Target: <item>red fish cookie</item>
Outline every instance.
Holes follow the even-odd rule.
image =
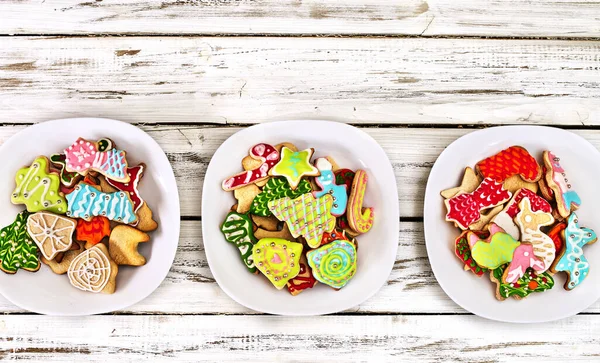
[[[513,175],[518,175],[524,180],[528,182],[537,182],[542,176],[541,168],[533,156],[525,149],[519,146],[512,146],[504,150],[479,162],[476,166],[477,172],[485,178],[489,178],[497,182],[501,183]]]

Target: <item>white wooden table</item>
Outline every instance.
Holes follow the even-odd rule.
[[[504,124],[543,124],[570,128],[600,148],[600,3],[592,0],[400,0],[145,0],[3,0],[0,4],[0,138],[2,142],[30,123],[66,117],[91,116],[114,118],[138,124],[161,144],[173,165],[178,181],[182,206],[182,230],[177,257],[168,276],[156,292],[142,302],[121,312],[83,318],[58,318],[33,315],[0,298],[0,358],[48,361],[122,362],[143,359],[189,361],[487,361],[600,361],[600,301],[573,318],[541,325],[515,325],[492,322],[471,315],[452,302],[438,286],[429,266],[423,239],[422,204],[424,186],[432,163],[447,144],[477,127]],[[264,316],[240,306],[223,293],[212,278],[202,246],[200,199],[204,172],[214,151],[227,137],[248,124],[274,120],[310,118],[344,121],[362,127],[382,145],[393,163],[401,199],[401,228],[397,260],[388,282],[377,295],[356,308],[332,316],[299,318]]]

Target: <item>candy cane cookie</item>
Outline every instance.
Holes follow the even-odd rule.
[[[363,208],[363,203],[367,185],[368,177],[366,171],[362,170],[357,170],[354,178],[350,195],[348,199],[347,208],[347,216],[350,227],[354,231],[362,234],[367,232],[372,228],[374,217],[374,208]]]
[[[280,161],[280,154],[272,145],[261,143],[252,147],[249,151],[249,155],[253,158],[262,162],[258,168],[242,172],[228,178],[222,182],[222,188],[226,191],[230,191],[265,179],[269,177],[269,171]]]

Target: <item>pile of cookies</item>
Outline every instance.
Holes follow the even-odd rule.
[[[237,202],[226,216],[221,228],[226,241],[236,246],[248,271],[257,274],[259,270],[278,289],[287,288],[292,295],[296,295],[320,282],[338,290],[345,286],[356,273],[357,263],[357,236],[369,231],[374,221],[373,208],[362,208],[367,184],[367,175],[365,170],[341,169],[331,157],[318,158],[311,164],[314,149],[298,150],[293,144],[284,143],[273,146],[261,142],[249,149],[249,155],[242,159],[243,172],[233,175],[222,182],[223,191],[232,191]]]
[[[112,140],[104,138],[95,142],[80,138],[61,153],[49,156],[39,156],[28,166],[16,171],[16,186],[11,196],[11,203],[19,205],[24,205],[26,209],[19,213],[14,222],[0,230],[0,269],[12,275],[20,269],[34,272],[39,270],[42,262],[57,274],[67,274],[71,284],[78,289],[91,292],[114,293],[119,265],[142,266],[147,261],[137,250],[139,243],[148,242],[150,238],[147,233],[159,227],[153,219],[152,212],[138,191],[138,185],[144,173],[145,164],[129,167],[125,151],[117,149]]]
[[[496,296],[499,301],[510,297],[521,299],[535,292],[547,291],[554,286],[553,274],[564,272],[567,278],[564,288],[569,291],[580,285],[588,275],[590,266],[584,255],[584,247],[597,241],[597,234],[591,229],[581,227],[575,211],[581,204],[580,198],[571,185],[558,157],[550,151],[543,151],[543,161],[541,165],[524,147],[512,146],[477,163],[474,170],[467,166],[460,186],[442,191],[441,195],[445,198],[446,220],[452,223],[462,231],[453,244],[455,253],[464,268],[478,276],[488,273],[492,282],[496,283]]]

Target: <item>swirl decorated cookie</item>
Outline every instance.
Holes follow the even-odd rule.
[[[254,262],[259,270],[263,273],[276,288],[280,290],[286,286],[289,280],[297,276],[300,272],[300,259],[303,248],[302,244],[288,241],[276,238],[263,238],[256,243],[252,249]]]
[[[117,264],[113,262],[109,255],[108,250],[104,244],[99,244],[85,251],[77,256],[71,263],[67,272],[70,283],[76,288],[87,292],[111,294],[115,292],[116,286],[116,277],[118,273],[118,268]]]
[[[320,247],[307,253],[307,260],[313,272],[313,276],[320,282],[329,286],[335,289],[340,289],[345,286],[356,273],[357,261],[356,247],[350,242],[342,240],[337,240]]]

